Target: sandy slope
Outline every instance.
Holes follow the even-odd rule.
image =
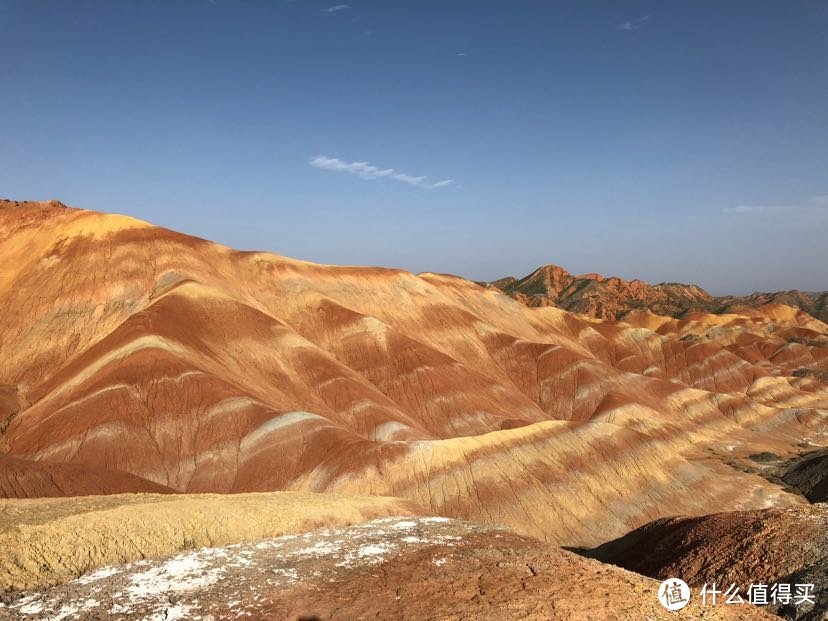
[[[75,498],[0,500],[0,592],[57,584],[104,565],[122,563],[147,557],[157,557],[196,547],[217,546],[310,530],[324,526],[344,526],[388,515],[415,515],[420,512],[412,503],[398,499],[375,497],[343,497],[332,494],[308,494],[289,492],[230,495],[167,495],[131,494]]]

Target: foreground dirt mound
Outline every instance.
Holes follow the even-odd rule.
[[[659,579],[680,578],[692,586],[714,583],[727,586],[734,583],[745,589],[751,584],[814,584],[816,605],[774,609],[790,619],[822,619],[828,617],[828,504],[817,504],[780,509],[718,514],[694,518],[681,517],[658,520],[589,552],[592,557]]]
[[[412,503],[397,499],[377,497],[368,498],[284,492],[231,495],[119,495],[96,497],[19,500],[0,500],[0,592],[58,584],[104,565],[172,554],[182,550],[211,545],[222,545],[311,530],[324,526],[340,526],[363,522],[385,515],[412,515],[421,513]]]
[[[45,592],[21,593],[5,597],[0,613],[15,619],[53,618],[62,615],[78,620],[151,618],[156,619],[320,619],[329,620],[380,619],[559,620],[573,621],[665,619],[771,619],[751,606],[703,608],[696,597],[680,613],[667,613],[656,599],[659,582],[559,550],[507,531],[447,519],[427,518],[387,518],[344,529],[324,529],[316,532],[218,548],[205,548],[164,560],[142,561],[124,566],[106,568]]]

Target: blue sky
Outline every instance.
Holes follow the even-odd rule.
[[[73,1],[0,0],[0,196],[19,199],[57,198],[75,206],[127,214],[244,249],[261,249],[325,263],[378,265],[452,273],[476,279],[525,274],[543,263],[557,263],[576,273],[595,272],[649,280],[696,282],[717,293],[788,289],[828,289],[828,2],[759,0],[434,2],[277,0]]]

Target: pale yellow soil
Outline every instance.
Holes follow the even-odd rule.
[[[377,497],[351,497],[329,494],[275,492],[228,495],[162,495],[146,494],[14,500],[0,500],[0,592],[56,585],[99,567],[172,554],[197,547],[218,546],[307,531],[323,527],[342,527],[386,516],[416,515],[422,513],[412,503],[395,498]]]

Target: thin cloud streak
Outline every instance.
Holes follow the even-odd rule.
[[[455,183],[453,179],[448,179],[441,181],[437,182],[432,185],[433,188],[447,187],[452,185]]]
[[[448,187],[456,182],[452,179],[446,179],[432,183],[427,182],[427,176],[415,176],[400,172],[392,168],[381,168],[365,162],[348,162],[335,158],[319,155],[310,159],[309,164],[315,168],[337,172],[343,172],[357,176],[365,180],[373,180],[386,178],[402,182],[413,186],[434,189]]]
[[[740,205],[724,208],[722,213],[743,216],[761,214],[786,214],[828,211],[828,195],[819,195],[811,198],[803,204],[795,205]]]
[[[337,4],[339,5],[334,5],[325,9],[325,12],[331,13],[349,9],[351,8],[350,5],[346,4]]]
[[[637,19],[624,22],[621,23],[616,26],[616,30],[623,31],[627,31],[636,30],[643,27],[646,22],[651,18],[651,14],[647,14]]]

